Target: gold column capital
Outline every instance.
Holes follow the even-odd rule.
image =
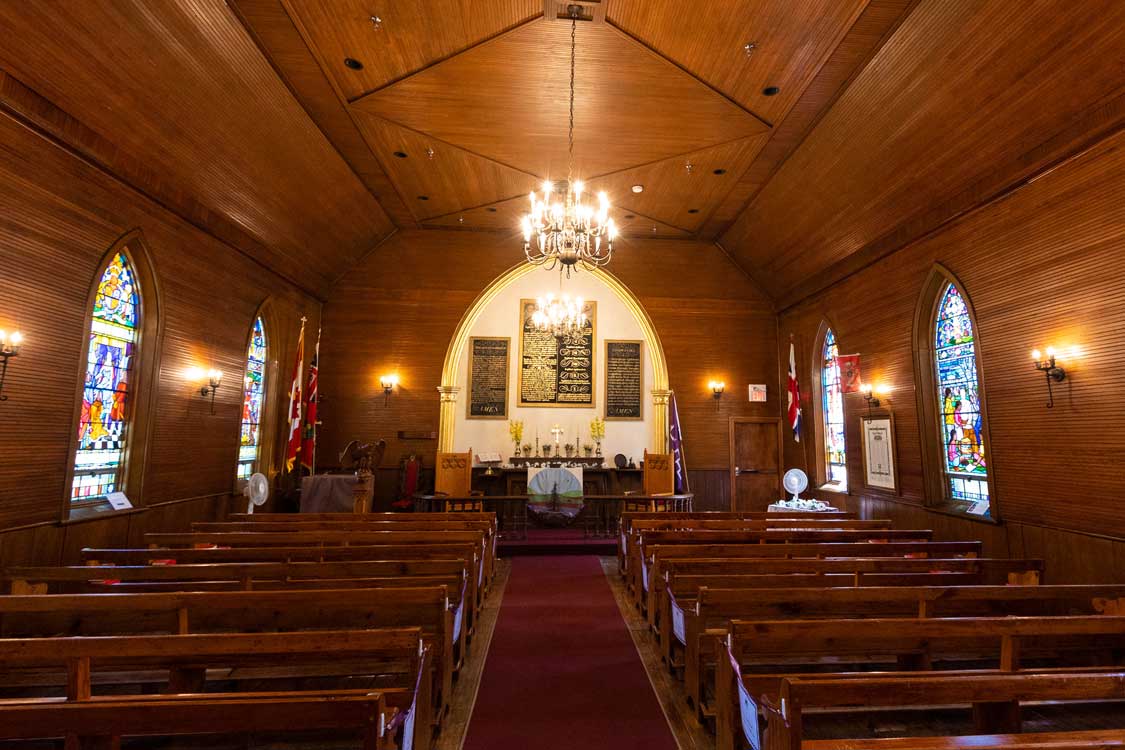
[[[462,389],[458,386],[446,385],[436,387],[440,395],[440,402],[444,403],[451,402],[456,402],[458,392]]]

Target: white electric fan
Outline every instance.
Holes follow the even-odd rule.
[[[269,496],[269,483],[267,477],[261,473],[254,473],[247,481],[242,493],[248,500],[247,514],[252,514],[255,507],[263,505],[267,500]]]
[[[791,501],[800,501],[799,493],[805,490],[808,486],[808,478],[804,471],[794,468],[787,471],[783,477],[783,486],[787,492],[792,493]]]

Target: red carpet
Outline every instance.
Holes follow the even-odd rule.
[[[614,750],[676,750],[676,745],[597,558],[592,556],[515,557],[464,746],[465,750],[562,750],[610,748]]]

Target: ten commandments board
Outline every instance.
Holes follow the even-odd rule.
[[[608,420],[641,420],[643,416],[643,358],[643,341],[605,340],[605,408],[604,417]]]
[[[538,331],[531,320],[537,304],[535,300],[522,299],[520,303],[520,336],[519,405],[538,407],[594,407],[596,319],[596,302],[586,301],[584,305],[587,321],[582,335],[569,339],[557,339],[552,333]]]
[[[467,419],[505,419],[508,415],[507,403],[508,399],[510,337],[473,337],[470,339]]]

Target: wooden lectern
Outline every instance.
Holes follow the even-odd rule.
[[[648,496],[671,495],[675,494],[675,484],[674,463],[672,454],[650,453],[646,449],[644,455],[643,476],[644,494]],[[656,507],[661,505],[657,499],[653,504],[653,510],[666,510],[668,507]]]

